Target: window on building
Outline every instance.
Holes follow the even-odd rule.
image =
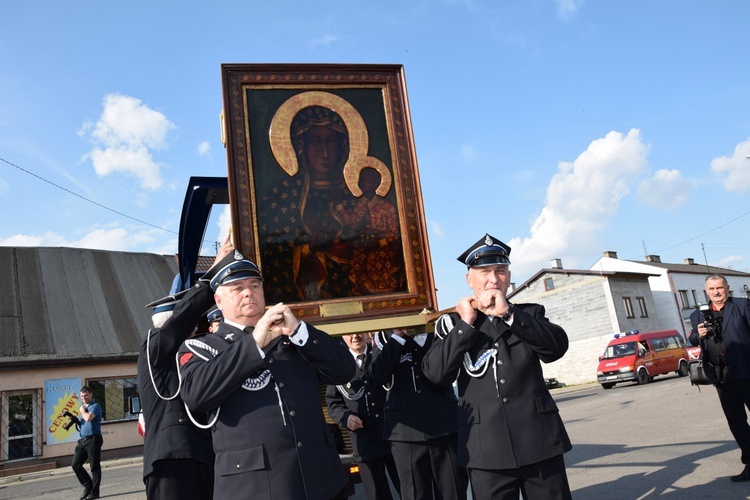
[[[687,290],[679,290],[679,294],[681,302],[682,308],[685,309],[690,309],[691,307]]]
[[[9,461],[32,458],[38,455],[41,441],[40,437],[41,429],[38,424],[41,420],[41,398],[36,390],[28,391],[9,391],[0,393],[0,463]]]
[[[693,300],[693,304],[697,305],[700,302],[697,296],[696,290],[691,290]]]
[[[102,408],[102,422],[113,422],[131,420],[136,420],[139,416],[130,414],[128,410],[128,399],[132,396],[138,395],[138,385],[137,378],[131,378],[104,379],[94,380],[88,380],[87,384],[93,391],[94,399]]]
[[[554,290],[554,283],[553,278],[549,277],[544,279],[544,283],[545,291],[549,291]]]
[[[633,310],[632,302],[630,297],[623,297],[623,302],[625,309],[627,318],[634,318],[635,316]]]
[[[636,297],[636,299],[638,303],[640,311],[640,318],[644,318],[648,317],[648,313],[646,304],[645,299],[644,297]]]

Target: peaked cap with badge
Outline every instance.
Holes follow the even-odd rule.
[[[196,287],[201,283],[208,283],[214,292],[218,287],[241,279],[250,278],[263,279],[257,265],[245,257],[242,253],[235,249],[214,265],[192,286]],[[183,288],[179,273],[174,280],[169,295],[147,304],[145,308],[154,308],[153,313],[173,310],[178,302],[184,297],[188,290]]]
[[[260,271],[257,265],[248,259],[236,249],[216,265],[217,270],[215,274],[210,280],[210,286],[215,292],[219,286],[226,285],[232,282],[244,279],[251,278],[262,280]]]
[[[219,321],[223,321],[223,314],[221,310],[216,307],[212,308],[207,314],[207,319],[209,323],[211,323]]]
[[[484,237],[479,240],[460,255],[457,260],[465,265],[469,268],[478,268],[493,265],[510,265],[509,255],[512,250],[508,245],[487,233]]]

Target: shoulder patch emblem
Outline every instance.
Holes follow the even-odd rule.
[[[193,356],[193,354],[189,352],[181,355],[179,359],[179,364],[180,366],[184,366]]]

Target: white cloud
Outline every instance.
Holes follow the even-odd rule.
[[[140,251],[149,245],[161,245],[159,238],[163,238],[163,232],[155,228],[140,230],[135,230],[119,227],[95,227],[89,229],[87,233],[78,240],[69,240],[63,236],[50,231],[40,234],[18,234],[0,240],[0,246],[38,247],[55,246],[93,249],[115,251]],[[155,253],[174,253],[177,245],[175,241],[170,247],[171,251]]]
[[[478,161],[480,156],[477,147],[473,144],[464,144],[461,148],[461,158],[467,163],[474,163]]]
[[[710,169],[715,174],[722,179],[722,184],[727,191],[732,191],[743,192],[750,189],[750,158],[750,137],[749,139],[737,145],[731,157],[724,156],[712,160]]]
[[[721,267],[732,269],[735,263],[744,261],[746,257],[730,255],[720,261],[716,266]]]
[[[548,185],[546,204],[532,224],[530,236],[524,239],[515,238],[508,243],[513,249],[513,270],[522,275],[530,275],[541,267],[548,267],[549,260],[565,254],[569,256],[584,255],[590,250],[592,241],[618,210],[621,199],[629,193],[631,185],[646,171],[648,147],[642,142],[639,129],[631,129],[625,137],[621,132],[612,131],[603,138],[595,140],[572,163],[560,161],[557,173]]]
[[[152,156],[152,150],[160,150],[167,146],[167,133],[175,127],[162,113],[151,109],[136,98],[117,94],[109,94],[104,97],[102,114],[96,123],[86,123],[81,127],[80,135],[89,134],[95,145],[87,156],[92,162],[97,175],[104,176],[117,172],[129,173],[139,178],[142,186],[153,190],[159,188],[164,183],[160,171],[160,164],[156,162]]]
[[[339,38],[333,35],[325,34],[311,40],[310,43],[311,46],[317,46],[321,45],[326,46],[333,44]]]
[[[566,21],[573,17],[582,6],[584,2],[581,0],[555,0],[558,5],[558,14],[560,18]]]
[[[639,199],[647,206],[672,210],[676,209],[684,205],[689,201],[692,189],[692,185],[682,177],[682,173],[678,170],[659,169],[652,177],[643,180],[640,185],[637,194]]]
[[[163,183],[159,165],[155,163],[147,148],[143,147],[123,146],[124,147],[108,148],[103,150],[99,148],[92,149],[89,154],[96,172],[100,176],[106,176],[117,171],[129,172],[140,179],[142,187],[154,190],[159,188]]]
[[[152,243],[155,239],[149,230],[132,232],[120,227],[116,228],[104,229],[95,229],[88,233],[82,238],[68,245],[73,247],[95,249],[126,251],[138,248],[142,248],[144,244]]]
[[[0,196],[4,197],[7,196],[10,191],[10,186],[7,182],[2,179],[0,179]]]
[[[46,232],[39,235],[31,235],[17,234],[6,238],[0,239],[0,246],[32,247],[43,246],[68,246],[65,239],[59,235],[51,232]]]
[[[219,230],[217,241],[220,242],[224,242],[224,240],[231,227],[231,213],[230,206],[226,205],[224,208],[217,221],[217,225]]]
[[[429,225],[431,229],[433,234],[438,237],[442,237],[443,235],[443,231],[439,224],[434,222],[430,222]]]
[[[209,142],[207,141],[202,141],[198,146],[198,152],[199,156],[206,156],[210,154],[211,147]]]

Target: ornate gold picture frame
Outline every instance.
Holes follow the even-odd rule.
[[[301,319],[314,323],[364,322],[362,331],[395,324],[406,327],[420,324],[425,313],[436,310],[436,298],[403,67],[398,65],[223,64],[222,69],[229,189],[235,245],[261,267],[267,304],[285,301]]]

